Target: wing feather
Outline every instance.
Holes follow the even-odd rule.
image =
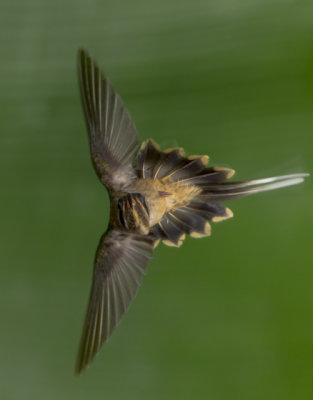
[[[81,342],[76,369],[76,373],[81,373],[91,361],[102,345],[110,336],[129,306],[131,301],[135,296],[141,284],[142,277],[146,272],[148,261],[152,257],[153,247],[153,239],[148,236],[144,236],[120,232],[115,230],[111,230],[101,238],[96,255],[94,273],[92,286]]]
[[[78,56],[78,71],[82,102],[86,120],[90,144],[91,156],[95,170],[99,178],[109,189],[118,190],[124,186],[130,184],[133,179],[135,179],[135,174],[132,163],[138,151],[139,146],[137,130],[132,120],[119,95],[115,92],[108,79],[103,78],[100,70],[93,60],[86,51],[80,50]]]

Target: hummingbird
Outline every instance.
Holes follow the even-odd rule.
[[[235,198],[302,183],[307,174],[301,173],[244,181],[230,181],[235,172],[233,169],[214,166],[209,166],[209,157],[205,155],[186,155],[183,149],[178,147],[162,150],[154,140],[150,139],[140,144],[136,127],[120,96],[115,92],[108,78],[104,77],[96,63],[84,49],[78,51],[78,74],[82,103],[87,127],[91,157],[96,174],[109,193],[110,203],[110,215],[108,227],[99,242],[95,257],[92,284],[76,366],[76,373],[80,374],[90,363],[102,345],[111,335],[135,296],[147,269],[148,262],[152,258],[154,249],[160,242],[168,246],[180,247],[187,235],[197,239],[211,235],[211,224],[233,217],[233,212],[222,203]]]

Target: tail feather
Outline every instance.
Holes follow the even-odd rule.
[[[196,200],[198,201],[192,201],[187,205],[183,208],[191,213],[195,213],[202,216],[207,220],[212,221],[217,218],[222,219],[230,218],[232,215],[232,213],[230,209],[220,204],[216,203],[212,203]]]
[[[202,198],[205,197],[208,201],[210,200],[214,202],[219,201],[225,201],[246,196],[249,195],[290,186],[298,184],[303,182],[305,177],[309,176],[309,174],[303,173],[293,174],[248,181],[236,182],[224,182],[218,185],[212,185],[208,184],[204,186],[201,194]]]
[[[184,165],[184,160],[181,152],[180,149],[174,149],[167,153],[161,153],[161,161],[159,165],[155,175],[157,179],[161,179],[167,176],[169,176],[174,169],[180,167],[178,166]]]
[[[226,168],[210,167],[212,168],[207,168],[200,174],[192,176],[189,176],[185,178],[180,180],[183,183],[193,185],[205,186],[209,184],[217,183],[218,184],[223,182],[227,179],[228,179],[234,174],[234,170],[233,170]]]
[[[189,178],[190,176],[194,176],[202,172],[205,168],[200,158],[198,159],[194,159],[190,160],[188,159],[184,159],[184,163],[182,163],[175,169],[168,174],[168,177],[171,177],[173,180],[178,181],[176,180],[182,181]]]
[[[152,178],[154,168],[158,162],[159,164],[161,152],[159,150],[159,146],[151,140],[147,142],[143,142],[139,153],[138,154],[137,165],[137,169],[139,177],[147,179]]]
[[[172,209],[164,215],[160,222],[150,228],[157,244],[160,239],[167,245],[180,246],[186,234],[196,238],[210,235],[211,231],[209,221],[217,222],[232,217],[233,213],[230,209],[218,203],[220,202],[242,197],[253,194],[289,186],[301,183],[310,174],[300,173],[255,180],[232,182],[226,181],[236,173],[233,169],[217,167],[207,167],[208,156],[192,156],[186,157],[182,148],[169,149],[161,152],[159,146],[150,139],[142,145],[136,166],[138,177],[148,179],[168,179],[179,183],[183,186],[197,186],[201,191],[185,204],[176,209]]]
[[[159,223],[155,225],[151,228],[151,232],[156,239],[160,239],[168,245],[177,246],[177,247],[181,245],[185,235],[185,228],[183,225],[179,224],[174,220],[173,220],[169,214],[166,214]]]
[[[169,149],[161,152],[158,145],[150,139],[146,142],[144,142],[138,155],[137,165],[136,169],[140,178],[160,179],[168,177],[175,181],[182,180],[198,175],[205,172],[208,160],[208,156],[193,156],[186,158],[183,149],[179,148]]]
[[[172,243],[177,246],[181,244],[185,234],[185,231],[179,226],[168,216],[161,221],[160,221],[159,225],[161,229],[165,234],[166,238],[168,239],[170,243]]]
[[[207,222],[206,218],[196,213],[192,212],[191,212],[184,207],[176,209],[176,210],[171,212],[170,214],[172,218],[177,224],[179,226],[183,229],[184,229],[187,234],[189,234],[195,231],[204,232],[206,222]]]

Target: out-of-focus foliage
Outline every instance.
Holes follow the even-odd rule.
[[[162,246],[158,248],[137,298],[118,329],[84,376],[79,379],[73,376],[74,363],[89,291],[95,247],[108,221],[108,197],[92,170],[77,83],[76,52],[80,45],[87,48],[110,78],[134,118],[142,139],[152,137],[164,147],[183,146],[189,154],[209,154],[213,164],[234,167],[240,180],[294,172],[312,171],[313,121],[313,4],[305,1],[264,0],[250,1],[202,1],[168,0],[163,2],[131,1],[75,1],[3,0],[0,5],[0,174],[1,178],[0,305],[0,398],[5,399],[150,399],[312,399],[313,339],[312,187],[309,179],[304,185],[231,202],[235,218],[213,226],[213,237],[200,240],[188,239],[179,250]]]

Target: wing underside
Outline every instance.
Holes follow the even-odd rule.
[[[153,247],[153,240],[148,236],[144,236],[116,231],[112,230],[103,236],[100,241],[96,255],[93,279],[89,302],[87,310],[76,368],[76,373],[81,373],[91,361],[102,345],[110,336],[117,325],[128,308],[137,291],[141,284],[142,278],[146,273],[148,261],[152,257]]]
[[[120,97],[114,90],[109,80],[103,77],[100,70],[91,57],[84,50],[80,50],[78,56],[78,71],[82,102],[86,120],[90,145],[92,161],[97,174],[102,182],[109,188],[111,187],[116,190],[122,185],[129,183],[135,176],[132,166],[133,161],[137,153],[139,147],[137,130],[131,118]]]

